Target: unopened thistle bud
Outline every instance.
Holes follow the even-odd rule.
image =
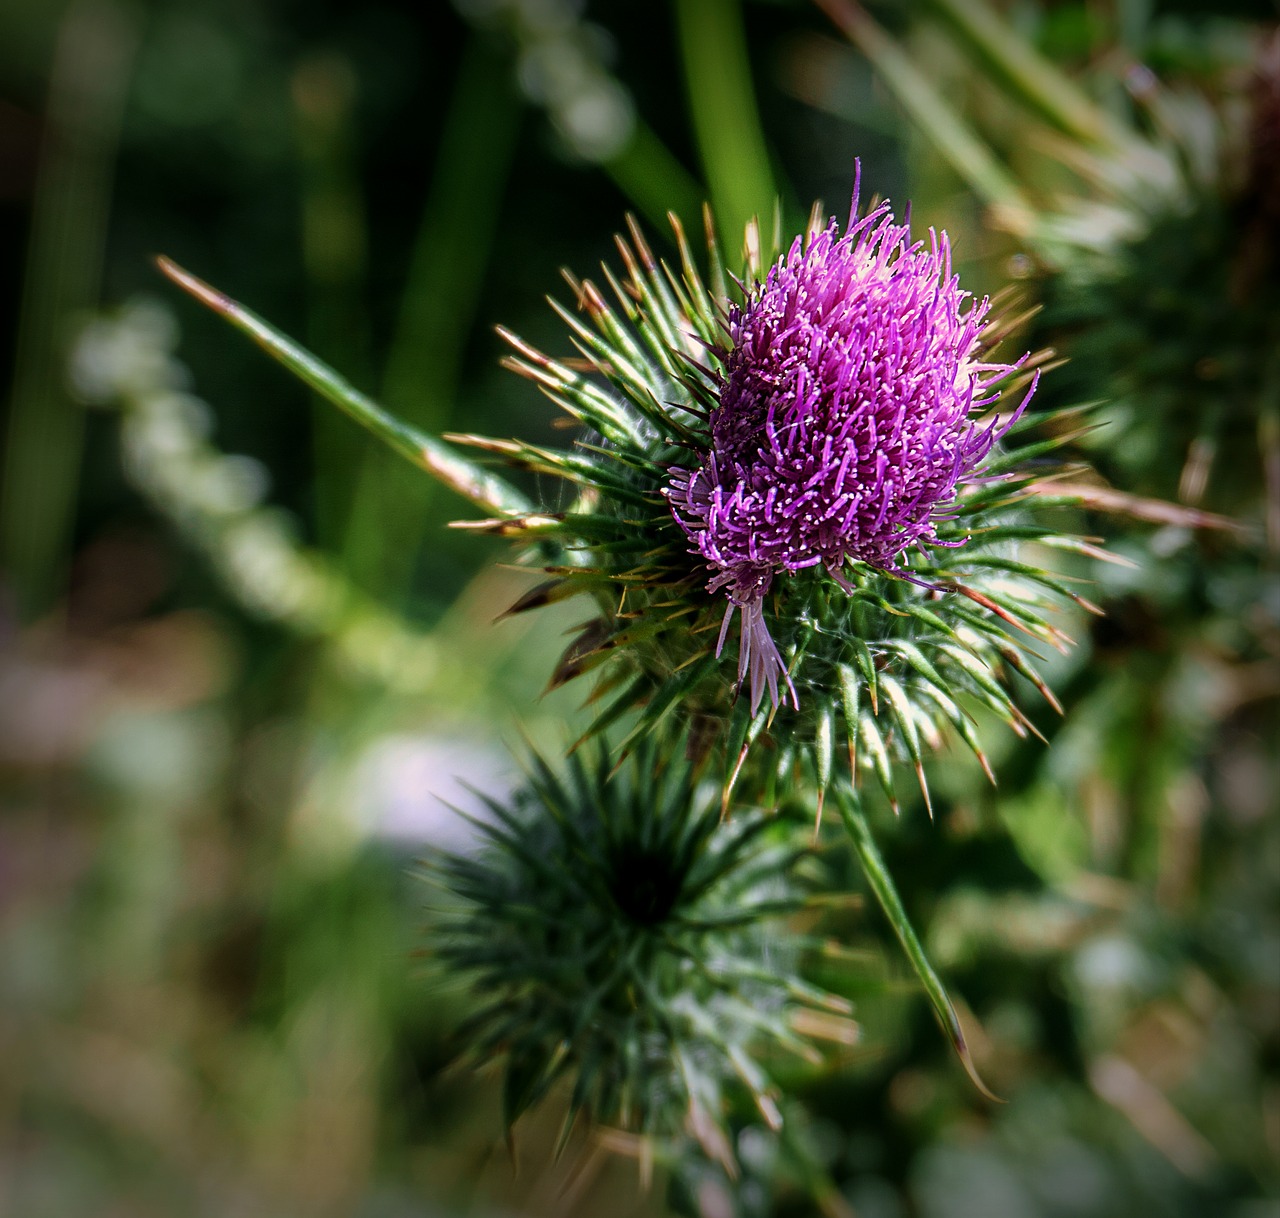
[[[665,1138],[691,1136],[716,1158],[732,1161],[724,1123],[734,1093],[748,1097],[769,1124],[779,1123],[774,1087],[759,1060],[776,1049],[814,1056],[808,1034],[850,1043],[857,1033],[846,1002],[802,981],[799,969],[808,941],[786,926],[787,917],[803,908],[807,897],[795,870],[807,851],[780,820],[751,810],[723,823],[717,790],[697,783],[683,759],[664,759],[658,748],[645,743],[618,769],[606,750],[584,749],[568,759],[563,776],[536,759],[527,785],[509,805],[490,800],[490,819],[480,825],[488,841],[472,856],[446,856],[437,864],[445,888],[461,901],[444,914],[433,937],[439,957],[469,978],[480,1004],[461,1035],[475,1060],[505,1059],[505,1118],[509,1123],[563,1083],[570,1115]]]

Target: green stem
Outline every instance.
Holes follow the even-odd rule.
[[[110,0],[75,0],[62,18],[50,79],[46,133],[36,193],[15,360],[15,371],[0,496],[0,561],[11,580],[24,618],[46,612],[57,597],[68,560],[83,444],[83,411],[64,389],[66,348],[75,317],[97,305],[117,139],[137,33],[125,9]]]
[[[293,74],[292,89],[301,184],[303,262],[308,280],[308,340],[313,349],[324,351],[344,367],[363,368],[368,355],[367,309],[363,305],[366,246],[365,216],[354,158],[352,124],[356,82],[347,60],[328,53],[305,61]],[[324,548],[336,546],[349,509],[352,489],[349,425],[317,396],[313,398],[312,433],[314,460],[313,496],[318,536]]]
[[[510,66],[490,49],[488,38],[473,35],[460,64],[409,265],[397,323],[382,380],[381,399],[420,428],[437,434],[448,429],[457,395],[463,355],[475,322],[481,291],[490,262],[520,124],[521,108],[509,81]],[[345,542],[346,562],[360,582],[395,600],[406,590],[423,536],[436,519],[428,509],[429,494],[401,468],[389,465],[383,453],[371,451],[361,461]]]
[[[705,190],[647,125],[638,119],[632,137],[621,151],[601,166],[643,217],[656,227],[666,231],[668,213],[674,213],[692,228],[698,221]]]
[[[982,1081],[976,1070],[956,1011],[941,980],[930,963],[909,919],[865,817],[858,794],[849,788],[837,787],[835,802],[873,893],[890,923],[912,967],[926,992],[938,1020],[970,1078],[981,1093],[989,1099],[998,1100]]]
[[[850,0],[815,0],[836,26],[864,53],[932,146],[989,206],[996,210],[1002,226],[1023,237],[1035,228],[1036,210],[1013,177],[973,128],[960,117],[955,107],[914,64],[898,43],[858,4]]]
[[[473,325],[484,277],[488,268],[520,126],[521,106],[509,83],[510,66],[490,49],[487,39],[473,35],[465,51],[444,124],[430,188],[414,244],[398,319],[382,383],[382,398],[416,424],[433,432],[447,431],[462,352]]]
[[[1123,152],[1133,141],[1133,137],[1069,78],[1004,21],[984,0],[926,0],[927,5],[962,38],[987,74],[999,80],[1030,109],[1065,134],[1088,144]]]
[[[777,195],[765,145],[754,93],[740,0],[676,0],[677,24],[693,124],[721,233],[740,234],[752,216],[769,217]]]

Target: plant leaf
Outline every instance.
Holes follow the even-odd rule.
[[[155,263],[167,278],[257,342],[272,358],[407,459],[470,501],[497,515],[525,515],[533,512],[536,506],[511,485],[460,455],[450,446],[404,423],[346,381],[342,376],[239,303],[162,256]]]
[[[856,793],[840,784],[835,790],[835,801],[872,891],[891,925],[913,969],[925,990],[939,1022],[971,1080],[982,1094],[993,1101],[1002,1102],[984,1084],[972,1060],[957,1013],[940,979],[928,960],[907,915],[892,879],[872,835]]]

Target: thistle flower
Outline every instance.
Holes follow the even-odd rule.
[[[567,1132],[579,1111],[598,1122],[668,1138],[690,1134],[718,1159],[732,1159],[722,1122],[734,1093],[748,1095],[771,1126],[780,1122],[771,1082],[757,1062],[763,1051],[780,1049],[814,1059],[810,1033],[849,1042],[857,1033],[845,1001],[805,983],[797,970],[808,943],[784,925],[807,901],[796,867],[807,853],[782,821],[749,810],[722,824],[718,792],[696,782],[687,763],[666,761],[651,742],[617,770],[606,749],[570,756],[563,777],[535,758],[528,785],[509,806],[486,799],[494,819],[480,826],[489,842],[475,857],[445,856],[438,866],[443,885],[461,902],[443,915],[434,940],[443,962],[470,976],[481,1004],[460,1035],[474,1059],[505,1058],[505,1117],[509,1125],[561,1080],[569,1081]]]
[[[895,802],[894,763],[908,762],[924,787],[923,757],[949,737],[960,738],[987,765],[969,713],[972,702],[990,707],[1021,735],[1030,727],[1008,688],[1011,672],[1025,676],[1053,701],[1031,658],[1038,643],[1065,650],[1066,637],[1047,615],[1065,597],[1090,607],[1042,564],[1053,549],[1097,553],[1086,541],[1063,535],[1036,510],[1050,501],[1031,484],[1046,472],[1040,461],[1071,438],[1070,411],[1038,412],[1049,438],[1023,442],[1029,423],[1014,395],[1034,378],[1037,357],[1002,363],[993,353],[1011,329],[955,283],[945,233],[914,243],[885,205],[839,234],[815,211],[802,237],[771,272],[758,222],[747,226],[743,281],[729,273],[708,212],[706,278],[674,216],[679,272],[657,260],[635,222],[617,245],[625,273],[602,268],[612,302],[593,282],[566,275],[580,314],[553,301],[581,358],[554,359],[501,328],[514,353],[505,360],[582,426],[572,447],[554,448],[476,435],[430,438],[412,431],[239,305],[174,268],[169,273],[416,463],[491,513],[458,526],[513,538],[548,578],[516,602],[513,614],[583,593],[595,607],[552,670],[551,687],[594,673],[592,735],[631,717],[618,750],[679,723],[697,759],[719,758],[725,807],[740,779],[765,802],[804,773],[821,812],[840,736],[846,740],[852,777],[871,772]],[[532,502],[454,447],[466,445],[568,488],[563,498]],[[743,612],[736,672],[721,659],[734,608]]]
[[[573,451],[473,436],[448,437],[569,483],[577,492],[561,510],[505,514],[470,526],[523,538],[551,577],[512,607],[515,613],[585,591],[598,606],[555,667],[553,686],[597,669],[595,732],[640,711],[621,749],[679,719],[694,724],[691,748],[721,754],[725,804],[742,774],[764,799],[806,770],[821,813],[839,735],[846,737],[851,770],[872,773],[895,802],[893,763],[907,761],[924,787],[923,755],[954,734],[987,765],[965,703],[981,701],[1022,734],[1029,726],[1004,682],[1010,671],[1026,676],[1053,702],[1028,653],[1037,641],[1063,650],[1067,639],[1045,616],[1058,597],[1080,600],[1057,575],[1023,559],[1024,544],[1095,553],[1087,543],[1060,535],[1031,510],[1029,464],[1071,437],[1061,424],[1056,437],[1004,450],[1026,427],[1021,403],[1004,398],[1034,379],[1036,357],[1003,363],[992,354],[1010,328],[957,286],[945,234],[915,243],[885,205],[852,222],[845,237],[815,214],[786,257],[767,271],[758,224],[746,231],[746,283],[736,295],[708,219],[709,281],[704,282],[680,224],[673,217],[681,274],[657,261],[635,224],[618,245],[627,276],[603,269],[616,306],[592,282],[568,278],[585,320],[556,304],[585,362],[553,359],[503,330],[516,352],[507,363],[589,428]],[[736,680],[720,661],[734,609],[742,613]],[[777,748],[759,756],[752,746],[769,733]]]
[[[953,502],[958,484],[972,477],[997,438],[995,422],[980,427],[973,419],[1000,398],[996,387],[1016,366],[983,361],[981,349],[989,302],[973,302],[951,271],[948,239],[931,232],[929,245],[911,241],[909,226],[896,224],[883,204],[839,234],[834,223],[807,244],[797,237],[789,252],[729,315],[722,395],[710,418],[710,446],[697,470],[673,469],[668,492],[676,518],[714,573],[707,588],[729,595],[720,647],[735,609],[741,610],[740,678],[749,673],[753,711],[766,685],[776,706],[780,674],[797,694],[764,621],[762,605],[776,575],[822,566],[837,583],[853,593],[842,569],[851,562],[899,575],[898,558],[907,547],[959,543],[937,535],[938,512]]]

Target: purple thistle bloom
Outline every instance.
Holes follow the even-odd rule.
[[[798,704],[795,688],[763,618],[763,602],[775,576],[821,565],[848,591],[853,591],[842,570],[849,559],[900,576],[897,560],[908,546],[942,545],[935,528],[960,485],[974,474],[1002,432],[974,420],[1000,396],[995,386],[1017,366],[982,361],[988,301],[974,301],[952,274],[948,236],[930,231],[928,244],[912,239],[883,204],[839,235],[836,222],[805,245],[800,237],[730,316],[721,395],[710,421],[710,445],[698,469],[672,469],[667,492],[673,514],[713,573],[708,590],[726,590],[729,601],[718,645],[722,650],[734,609],[741,610],[739,681],[749,678],[753,713],[767,688],[776,707],[780,674]]]

